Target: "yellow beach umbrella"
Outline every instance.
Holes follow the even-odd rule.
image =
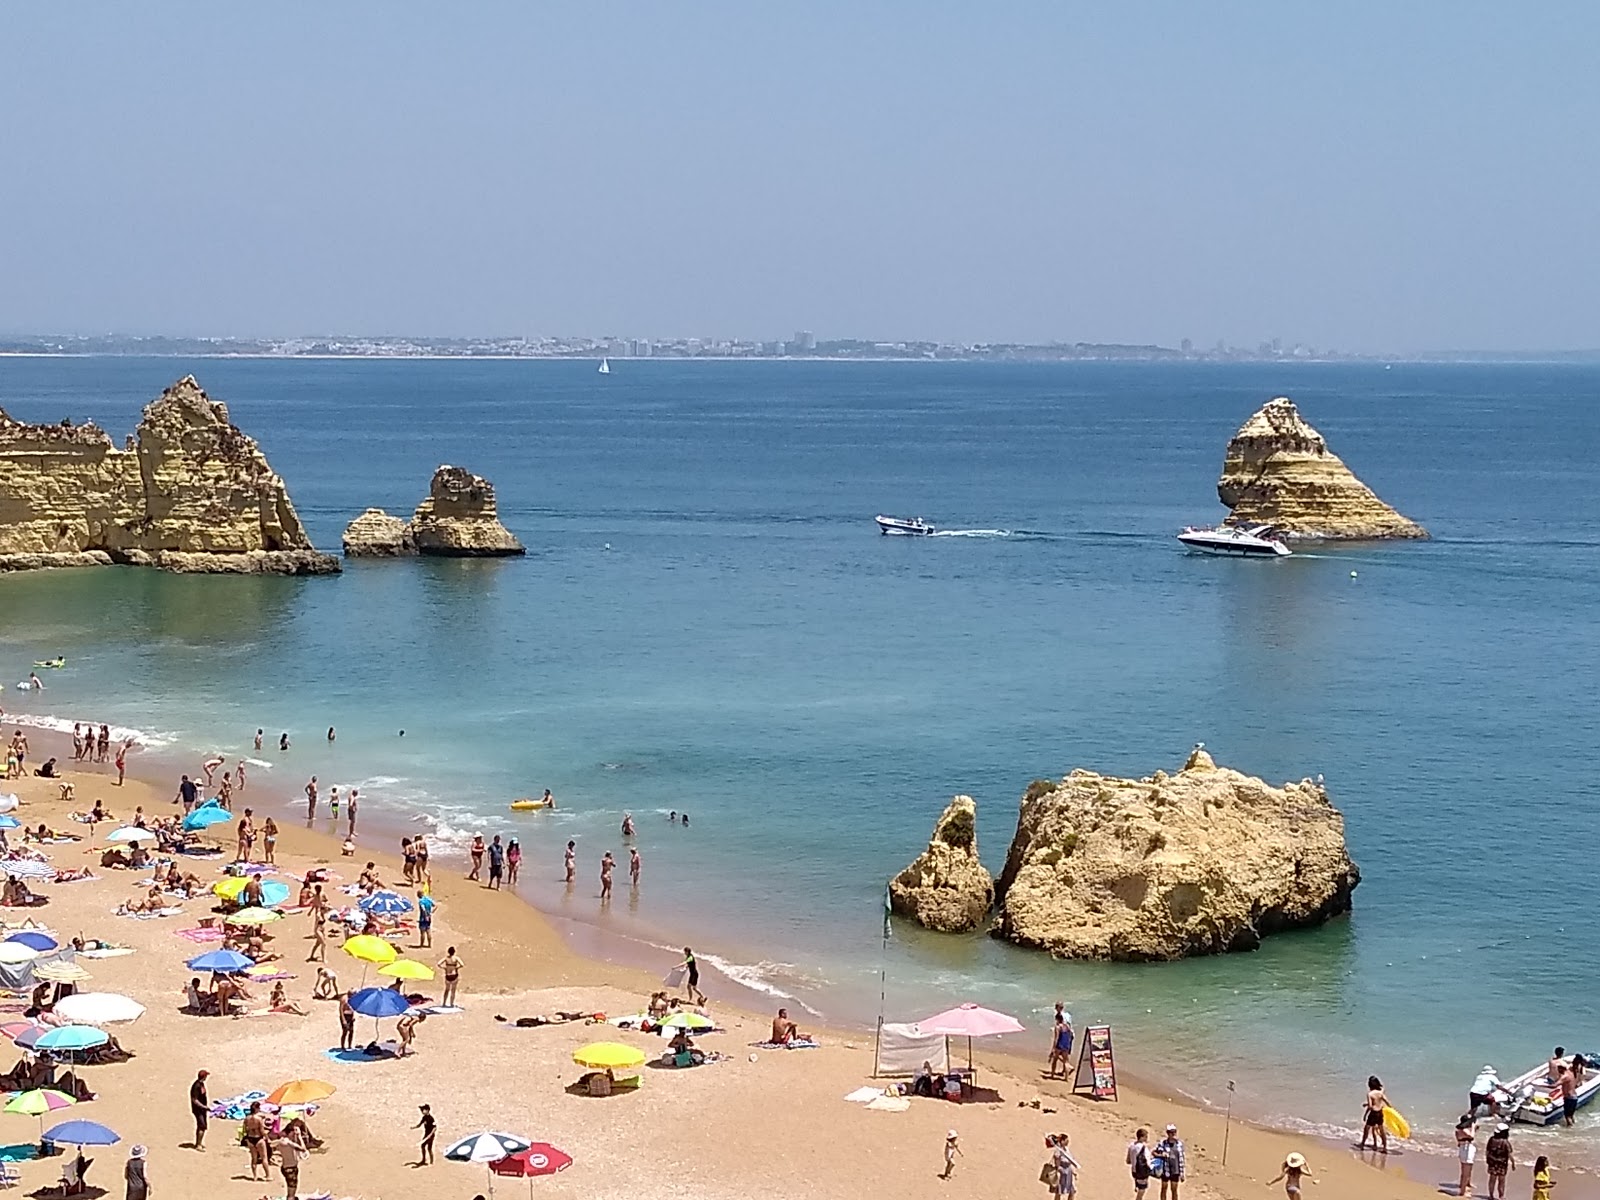
[[[380,967],[377,972],[380,975],[406,980],[431,980],[436,976],[433,969],[417,961],[402,958]]]
[[[219,897],[229,900],[235,900],[240,896],[248,885],[250,878],[243,876],[230,876],[219,881],[213,885],[212,892]]]
[[[326,1099],[336,1091],[335,1086],[319,1080],[301,1079],[288,1082],[276,1089],[266,1097],[266,1102],[278,1106],[311,1104]]]
[[[574,1052],[573,1059],[578,1065],[597,1070],[614,1069],[623,1069],[640,1066],[646,1061],[646,1053],[625,1044],[610,1042],[597,1042],[582,1047]]]
[[[283,914],[274,910],[257,907],[252,907],[224,917],[224,922],[228,924],[241,925],[262,925],[283,919]]]
[[[55,983],[74,983],[91,979],[91,973],[75,962],[57,960],[33,967],[33,973],[36,978]]]
[[[393,963],[399,955],[396,949],[389,943],[381,938],[370,935],[355,935],[346,940],[341,947],[345,953],[358,960],[369,963],[386,964]]]

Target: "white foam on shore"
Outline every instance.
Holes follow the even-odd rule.
[[[179,735],[175,733],[147,731],[114,725],[107,730],[113,743],[131,740],[135,745],[151,749],[161,749],[178,743]],[[3,718],[3,723],[71,735],[75,724],[89,724],[98,731],[98,724],[39,714],[22,714],[10,713]]]

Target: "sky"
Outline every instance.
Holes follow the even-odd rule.
[[[913,0],[699,3],[215,3],[49,4],[0,5],[0,332],[291,337],[310,334],[687,336],[924,338],[950,341],[1295,342],[1357,351],[1575,349],[1600,347],[1600,69],[1600,4],[1443,2],[966,3]]]

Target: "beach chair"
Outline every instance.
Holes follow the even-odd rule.
[[[20,1171],[14,1163],[8,1160],[0,1160],[0,1189],[19,1187],[22,1181],[22,1177]]]

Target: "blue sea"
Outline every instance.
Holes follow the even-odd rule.
[[[1372,1071],[1420,1127],[1448,1130],[1481,1063],[1519,1072],[1563,1045],[1600,1048],[1595,681],[1598,677],[1600,368],[1571,366],[615,362],[608,378],[587,362],[80,359],[0,359],[0,405],[21,419],[94,418],[119,438],[162,387],[191,370],[267,452],[321,548],[369,504],[408,515],[439,463],[462,464],[495,482],[503,520],[530,548],[525,560],[353,562],[338,579],[189,578],[125,569],[0,577],[0,670],[22,679],[34,658],[68,657],[41,697],[7,690],[6,709],[139,728],[170,752],[246,754],[257,726],[269,737],[256,777],[361,786],[367,818],[400,826],[425,813],[450,843],[483,829],[522,839],[529,896],[548,910],[660,949],[692,944],[746,984],[791,997],[833,1020],[872,1023],[884,978],[889,1019],[907,1019],[970,997],[1006,1008],[1042,1030],[1058,997],[1079,1020],[1114,1024],[1120,1058],[1177,1087],[1216,1100],[1234,1079],[1240,1109],[1316,1128],[1347,1126]],[[1082,766],[1129,776],[1176,768],[1197,740],[1224,763],[1275,781],[1324,774],[1364,876],[1352,918],[1236,956],[1149,967],[1060,963],[980,937],[939,937],[899,924],[883,946],[883,884],[920,850],[950,794],[977,797],[982,856],[998,871],[1027,782]],[[1269,563],[1186,555],[1171,536],[1182,525],[1221,517],[1214,486],[1225,442],[1256,407],[1286,393],[1378,494],[1434,532],[1432,542],[1324,549]],[[595,867],[627,811],[638,821],[644,887],[600,910]],[[875,513],[926,516],[948,536],[880,538]],[[556,813],[513,817],[506,802],[552,788]],[[579,842],[580,887],[560,889],[561,846]],[[1534,1135],[1568,1147],[1600,1145],[1600,1115],[1585,1115],[1581,1139]]]

